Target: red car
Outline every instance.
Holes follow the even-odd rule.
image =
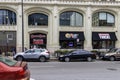
[[[18,61],[13,60],[7,57],[0,56],[0,80],[30,80],[30,71],[28,69],[27,63],[26,62]]]

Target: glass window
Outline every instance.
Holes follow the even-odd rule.
[[[35,13],[28,16],[28,25],[33,25],[38,26],[43,25],[47,26],[48,24],[48,16],[44,14],[40,13]]]
[[[110,49],[115,47],[115,41],[111,41],[107,40],[109,41],[93,41],[92,43],[93,49]]]
[[[114,26],[115,24],[115,18],[113,14],[106,12],[100,12],[93,14],[92,19],[92,25],[95,26]]]
[[[68,12],[64,12],[60,14],[60,26],[76,26],[74,27],[79,26],[83,26],[83,18],[82,14],[81,14],[77,12],[71,11],[66,11]]]
[[[60,43],[61,49],[73,49],[71,48],[75,49],[73,48],[79,49],[83,49],[84,47],[84,41],[79,41],[79,43],[76,42],[76,40],[60,40]]]
[[[16,13],[12,11],[4,9],[0,9],[0,25],[16,25]]]
[[[9,58],[0,56],[0,62],[2,62],[10,66],[12,66],[16,64],[17,62],[17,61],[10,59]]]

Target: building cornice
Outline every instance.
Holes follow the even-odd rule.
[[[33,5],[37,4],[46,5],[74,5],[89,6],[89,5],[92,6],[116,6],[116,7],[120,6],[120,0],[112,1],[108,0],[104,1],[98,0],[23,0],[23,2],[25,4],[29,4]],[[0,0],[0,4],[20,4],[22,1],[22,0]]]

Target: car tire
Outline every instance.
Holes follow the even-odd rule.
[[[115,61],[115,57],[113,56],[112,56],[108,59],[111,61]]]
[[[65,59],[65,62],[69,62],[70,60],[70,58],[69,57],[65,57],[64,61]]]
[[[21,56],[19,56],[15,59],[18,61],[23,61],[23,57]]]
[[[47,59],[43,56],[42,55],[39,59],[40,62],[45,62],[46,60]]]
[[[91,57],[87,57],[87,61],[90,62],[92,61],[92,58]]]

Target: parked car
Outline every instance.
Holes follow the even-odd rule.
[[[38,60],[42,62],[44,62],[50,59],[50,54],[48,50],[47,49],[43,49],[39,48],[41,49],[34,48],[36,49],[31,49],[27,50],[24,52],[20,52],[16,54],[15,55],[13,58],[18,61],[29,60],[30,59],[34,60]]]
[[[0,57],[0,80],[30,80],[30,72],[28,68],[28,66],[26,62],[18,61],[16,61],[7,57],[8,58],[1,56]]]
[[[68,62],[72,60],[84,60],[91,61],[95,59],[96,59],[96,55],[93,53],[92,52],[81,49],[82,50],[75,50],[68,53],[64,55],[60,55],[58,59],[58,60]]]
[[[101,56],[102,59],[105,60],[115,61],[116,60],[120,60],[120,48],[114,48],[112,49],[106,53]]]

